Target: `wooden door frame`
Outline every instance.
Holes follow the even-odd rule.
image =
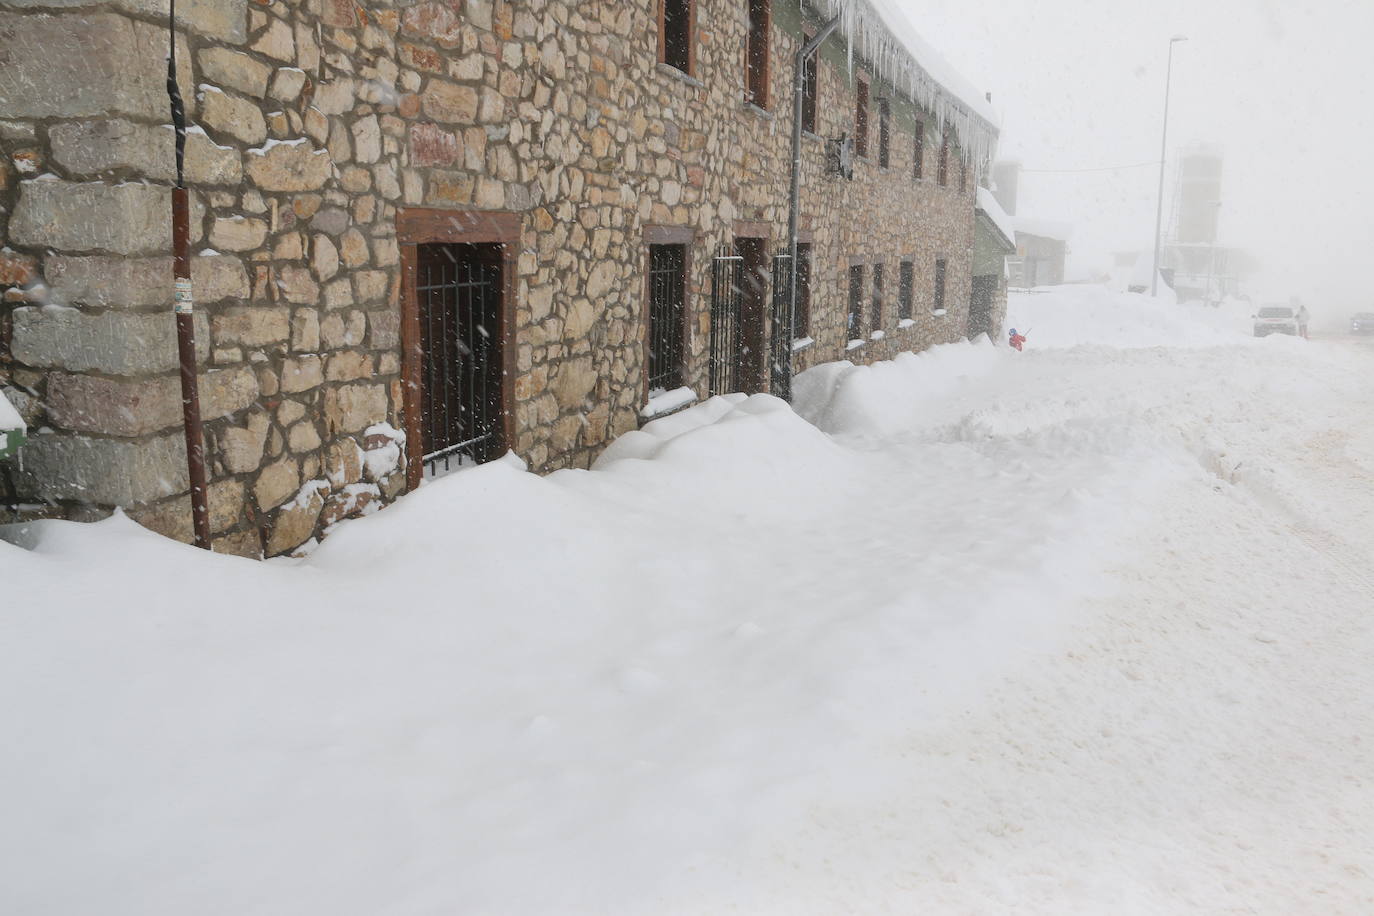
[[[400,325],[402,356],[402,412],[406,443],[406,490],[415,491],[423,479],[423,446],[420,419],[423,354],[416,283],[418,245],[440,243],[501,244],[502,284],[501,325],[498,336],[502,374],[500,405],[501,415],[500,428],[504,446],[509,449],[514,441],[514,407],[513,396],[517,349],[514,342],[516,274],[521,226],[520,213],[408,207],[397,209],[396,229],[401,261]]]

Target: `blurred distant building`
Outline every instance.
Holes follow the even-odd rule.
[[[1243,252],[1221,243],[1218,237],[1219,221],[1222,202],[1223,157],[1219,148],[1205,144],[1195,144],[1183,149],[1178,155],[1169,229],[1161,247],[1161,269],[1181,300],[1217,301],[1226,296],[1239,294],[1241,282],[1254,268],[1254,261]]]
[[[1064,283],[1066,258],[1072,227],[1069,223],[1026,216],[1017,214],[1017,198],[1021,165],[1017,160],[1002,160],[993,165],[994,196],[1009,217],[1014,228],[1016,255],[1007,259],[1009,286],[1024,288]]]

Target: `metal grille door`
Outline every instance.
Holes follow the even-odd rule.
[[[792,369],[791,360],[791,343],[794,336],[792,329],[793,322],[791,294],[791,256],[785,254],[775,256],[772,260],[772,284],[773,288],[771,324],[770,373],[770,393],[784,399],[790,399]]]
[[[741,287],[743,258],[734,254],[730,245],[721,246],[712,263],[712,291],[709,364],[709,394],[714,395],[737,391],[739,387],[740,319],[742,296]]]
[[[431,244],[418,246],[416,291],[423,353],[421,423],[426,474],[445,471],[462,464],[482,462],[498,456],[502,452],[501,344],[503,280],[499,245]]]
[[[685,245],[651,245],[649,275],[650,297],[649,348],[649,386],[651,394],[681,387],[684,340]]]

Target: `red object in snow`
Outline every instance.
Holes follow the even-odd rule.
[[[1009,336],[1009,345],[1014,349],[1021,352],[1026,339],[1026,335],[1018,334],[1013,331]]]

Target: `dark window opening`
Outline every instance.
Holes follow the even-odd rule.
[[[880,98],[878,102],[879,106],[879,165],[883,168],[889,167],[890,157],[890,104],[888,98]]]
[[[911,319],[913,310],[914,288],[914,263],[909,260],[903,260],[900,265],[899,272],[899,291],[898,314],[899,319]]]
[[[949,137],[947,132],[942,137],[939,155],[937,174],[937,181],[940,186],[947,186],[948,178]]]
[[[913,138],[914,142],[913,163],[913,178],[919,181],[923,176],[924,143],[925,137],[923,122],[917,121]]]
[[[735,255],[740,258],[738,271],[735,278],[738,289],[738,337],[736,390],[748,393],[763,392],[767,373],[767,340],[765,334],[765,322],[768,302],[767,297],[770,269],[766,239],[739,236],[735,241]]]
[[[813,133],[817,133],[818,73],[818,64],[819,50],[806,59],[803,65],[803,91],[802,124],[803,130]],[[805,40],[809,41],[813,35],[808,34]]]
[[[942,312],[945,308],[945,294],[947,262],[943,259],[936,260],[935,269],[934,312]]]
[[[797,248],[796,287],[793,333],[794,338],[804,338],[810,335],[812,245],[808,243],[798,243]]]
[[[692,24],[693,0],[661,0],[660,13],[660,59],[664,63],[690,75],[692,71]]]
[[[884,321],[883,303],[884,267],[883,263],[876,263],[873,268],[872,311],[872,330],[877,331],[883,327]]]
[[[422,356],[420,418],[422,438],[422,460],[429,474],[467,463],[479,463],[500,456],[505,448],[502,438],[502,372],[501,347],[504,285],[501,244],[422,244],[417,246],[416,286]]]
[[[854,150],[857,156],[864,157],[868,156],[869,100],[869,87],[866,79],[860,78],[856,82],[856,98]]]
[[[862,314],[864,283],[865,278],[863,265],[852,265],[849,271],[847,334],[850,340],[860,339],[862,334]]]
[[[648,339],[649,387],[651,395],[679,388],[683,384],[684,324],[686,270],[686,250],[684,245],[651,245],[649,273],[649,327]]]
[[[767,110],[769,102],[769,40],[770,0],[748,0],[749,22],[746,58],[746,85],[748,101],[759,107]]]

